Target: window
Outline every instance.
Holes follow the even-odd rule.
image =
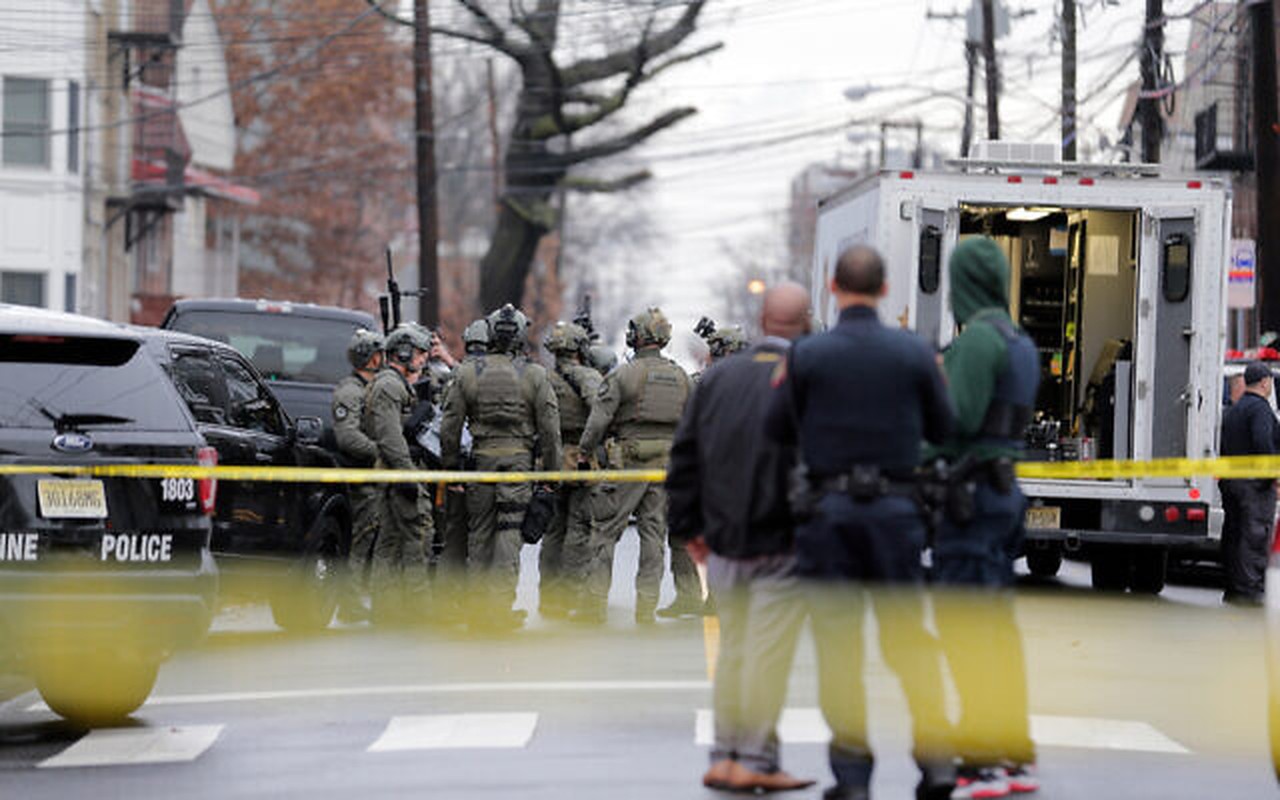
[[[66,274],[64,277],[64,310],[68,313],[75,313],[77,309],[77,275],[73,274]]]
[[[1162,289],[1165,300],[1171,303],[1179,303],[1186,299],[1190,291],[1191,255],[1191,240],[1186,234],[1174,234],[1166,237],[1163,245],[1162,272]]]
[[[79,135],[80,119],[80,88],[78,82],[71,80],[68,84],[67,150],[67,173],[75,174],[79,173],[80,157],[80,139]]]
[[[49,80],[40,79],[5,77],[3,83],[3,146],[2,154],[4,165],[48,167],[50,158],[50,121]]]
[[[45,276],[40,273],[10,272],[0,272],[0,302],[28,306],[45,307]]]
[[[225,374],[228,399],[229,422],[234,427],[279,435],[284,435],[284,427],[274,399],[264,385],[257,380],[248,367],[233,358],[223,356],[222,361]]]
[[[170,372],[176,389],[198,422],[207,424],[223,426],[228,425],[228,393],[223,372],[210,354],[206,351],[182,350],[173,352]]]
[[[939,289],[941,277],[941,257],[942,235],[940,230],[934,226],[927,226],[920,232],[919,259],[919,287],[921,292],[925,294],[935,294]]]
[[[351,321],[299,316],[291,314],[247,313],[209,310],[188,312],[173,319],[169,325],[175,329],[227,343],[249,359],[267,381],[293,381],[335,384],[351,371],[345,355],[347,344],[358,325]]]

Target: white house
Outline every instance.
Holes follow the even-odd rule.
[[[82,257],[85,150],[80,126],[83,118],[83,91],[86,79],[86,21],[84,0],[0,0],[0,105],[0,301],[74,311]]]

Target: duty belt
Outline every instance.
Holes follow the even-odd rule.
[[[873,465],[856,465],[847,472],[837,475],[811,478],[811,487],[816,494],[846,494],[856,501],[864,502],[891,495],[915,498],[919,492],[919,485],[913,473],[891,473]]]

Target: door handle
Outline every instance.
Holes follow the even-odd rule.
[[[255,462],[268,464],[273,463],[274,459],[272,455],[267,453],[257,452],[255,454]]]

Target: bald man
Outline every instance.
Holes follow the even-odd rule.
[[[719,609],[720,643],[714,690],[715,743],[703,785],[736,791],[782,791],[807,787],[813,782],[797,779],[780,770],[776,725],[785,698],[787,679],[804,613],[794,566],[792,523],[786,498],[787,477],[794,463],[794,450],[771,443],[763,434],[772,376],[784,361],[791,342],[809,331],[808,291],[795,284],[781,284],[766,293],[761,319],[764,337],[751,348],[722,359],[708,369],[691,396],[674,438],[667,480],[670,532],[687,541],[693,558],[707,565],[707,581]]]

